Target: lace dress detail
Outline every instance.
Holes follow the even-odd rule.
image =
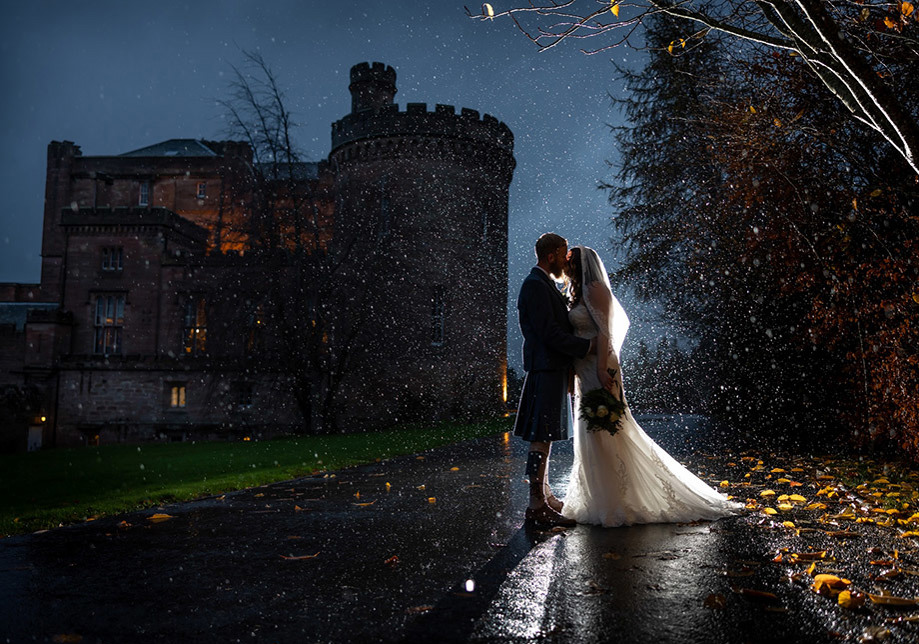
[[[644,523],[682,522],[704,519],[712,520],[735,513],[741,506],[730,501],[690,472],[653,441],[641,428],[627,408],[621,428],[613,437],[606,432],[587,432],[584,421],[577,417],[580,393],[600,387],[596,372],[596,356],[575,361],[576,387],[574,444],[574,459],[566,496],[563,514],[580,522],[611,527]],[[597,330],[586,307],[580,303],[568,313],[577,336],[588,338],[595,337]]]

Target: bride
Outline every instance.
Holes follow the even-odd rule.
[[[612,293],[604,265],[594,249],[576,245],[569,254],[569,266],[571,307],[568,315],[578,337],[597,338],[597,353],[575,362],[576,388],[574,446],[574,458],[562,514],[580,523],[595,524],[611,527],[644,523],[682,522],[728,516],[742,506],[727,499],[690,472],[653,441],[638,424],[627,406],[620,422],[621,428],[612,436],[606,431],[589,432],[578,411],[581,394],[602,387],[623,401],[622,377],[618,355],[629,324],[626,314]],[[616,374],[612,378],[606,369],[610,369]]]

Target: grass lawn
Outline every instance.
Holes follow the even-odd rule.
[[[446,423],[406,426],[388,431],[356,435],[302,436],[251,442],[201,442],[133,445],[111,445],[73,449],[54,449],[0,456],[0,535],[23,533],[180,500],[186,500],[308,475],[318,471],[338,469],[510,430],[511,420],[503,419],[469,424]]]

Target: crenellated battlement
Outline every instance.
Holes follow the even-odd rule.
[[[458,114],[454,106],[438,104],[430,112],[426,103],[408,103],[402,111],[397,104],[386,105],[378,109],[367,109],[351,114],[332,124],[332,153],[350,143],[375,138],[404,136],[441,138],[465,140],[490,145],[509,154],[513,154],[513,134],[508,126],[491,115],[482,115],[476,110],[462,107]]]
[[[380,62],[373,62],[372,64],[365,62],[353,66],[350,71],[350,82],[353,83],[367,81],[385,82],[395,84],[396,80],[396,73],[393,67]]]

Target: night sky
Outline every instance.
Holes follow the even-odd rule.
[[[519,339],[514,304],[519,284],[534,263],[533,244],[540,233],[551,230],[597,249],[612,270],[615,266],[611,209],[597,183],[611,177],[607,161],[617,161],[609,126],[622,118],[607,95],[623,91],[614,80],[613,59],[620,63],[635,53],[622,49],[593,56],[582,55],[574,41],[541,54],[509,21],[480,22],[467,19],[462,3],[453,0],[353,1],[215,1],[136,3],[121,1],[81,3],[40,1],[3,4],[0,25],[3,149],[0,183],[5,204],[0,213],[0,282],[39,282],[46,147],[51,140],[70,140],[81,146],[84,155],[115,155],[172,138],[227,138],[218,99],[226,96],[233,65],[242,63],[242,49],[259,51],[277,74],[298,124],[297,143],[308,160],[324,159],[329,152],[331,123],[350,111],[349,69],[358,62],[381,61],[397,69],[397,103],[420,102],[473,108],[504,121],[514,133],[517,165],[510,193],[509,242],[509,357],[511,366],[520,366]],[[654,339],[654,328],[623,292],[619,297],[632,315],[632,339]],[[498,11],[511,3],[492,2]]]

